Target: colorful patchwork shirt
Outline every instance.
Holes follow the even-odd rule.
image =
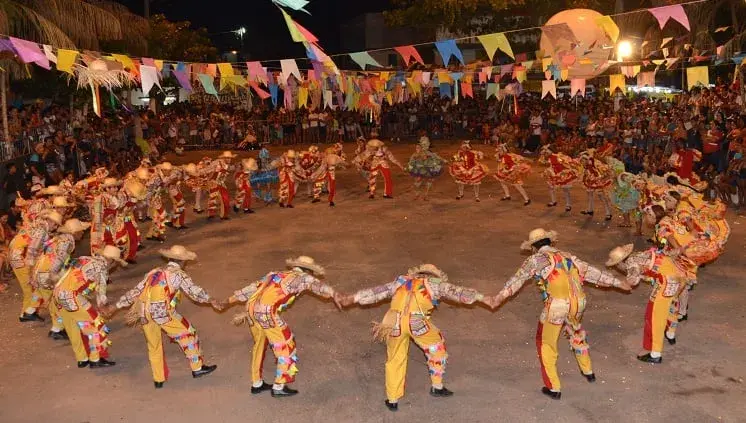
[[[25,265],[32,269],[38,257],[43,253],[44,245],[50,238],[49,224],[45,221],[41,221],[36,224],[28,231],[29,241],[25,257]]]
[[[189,298],[198,303],[206,303],[210,301],[211,297],[203,288],[193,282],[190,276],[175,262],[170,262],[164,267],[154,269],[145,276],[145,278],[129,291],[119,298],[116,304],[116,308],[123,308],[131,306],[139,297],[150,281],[152,274],[156,272],[163,272],[170,292],[175,296],[180,292],[184,292]]]
[[[412,289],[416,280],[421,280],[426,290],[423,294],[428,297],[433,305],[437,305],[438,300],[443,299],[463,304],[471,304],[482,299],[484,295],[473,289],[459,286],[443,281],[439,278],[430,276],[421,276],[414,278],[408,275],[402,275],[393,281],[389,283],[371,288],[358,291],[354,296],[355,302],[362,305],[367,305],[374,304],[393,297],[398,290],[403,289]]]
[[[324,298],[328,298],[334,295],[334,289],[317,278],[297,268],[288,271],[276,272],[269,273],[260,280],[253,283],[235,292],[229,302],[248,302],[258,290],[263,289],[267,292],[269,287],[278,287],[281,291],[281,295],[269,296],[274,298],[264,298],[256,299],[264,303],[269,302],[273,304],[266,304],[279,307],[282,304],[274,304],[275,300],[288,304],[291,302],[290,297],[296,296],[306,291],[310,291],[319,296]]]

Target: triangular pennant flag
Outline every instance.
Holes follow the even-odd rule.
[[[690,67],[686,69],[687,77],[687,89],[690,90],[694,87],[699,84],[703,85],[705,87],[709,86],[709,72],[707,66],[699,66],[697,67]]]
[[[217,65],[221,78],[224,77],[230,77],[234,75],[234,71],[231,64],[229,63],[218,63]]]
[[[661,29],[662,29],[670,18],[678,22],[688,30],[690,30],[690,25],[689,20],[681,4],[653,8],[647,9],[657,20]]]
[[[720,27],[716,28],[714,32],[716,33],[721,32],[727,31],[730,27],[728,26],[724,26],[726,27]]]
[[[409,65],[412,58],[420,64],[424,65],[424,61],[422,59],[420,55],[417,51],[414,46],[408,45],[410,46],[403,46],[395,47],[394,50],[398,52],[402,57],[406,66]]]
[[[248,75],[250,80],[257,80],[267,84],[269,80],[268,74],[267,74],[266,70],[262,67],[261,63],[257,61],[247,62]]]
[[[512,49],[504,33],[493,33],[495,34],[482,35],[477,37],[487,53],[491,61],[493,60],[495,52],[499,49],[512,58],[515,59]]]
[[[72,67],[76,60],[79,53],[75,50],[57,49],[57,69],[64,72],[68,73],[72,75],[73,71]]]
[[[514,78],[519,82],[525,82],[527,79],[527,71],[524,69],[514,69]]]
[[[626,86],[625,76],[622,74],[615,74],[613,75],[609,75],[610,94],[614,94],[617,88],[619,88],[623,94],[624,93]]]
[[[661,42],[660,48],[664,47],[667,44],[672,40],[673,40],[673,37],[665,37],[667,38],[663,38]]]
[[[552,64],[553,59],[551,57],[549,58],[543,58],[542,61],[542,71],[547,71]]]
[[[461,91],[464,98],[468,97],[473,98],[473,88],[471,83],[463,82],[461,84]]]
[[[151,88],[155,85],[161,88],[158,77],[159,73],[155,66],[141,65],[140,68],[140,74],[142,90],[143,93],[146,97],[150,92]]]
[[[495,96],[497,99],[498,88],[499,90],[499,84],[492,83],[488,83],[487,85],[486,94],[486,99],[488,99],[492,96]]]
[[[302,86],[298,88],[298,104],[299,108],[307,108],[308,98],[308,88],[306,87],[302,87]]]
[[[292,40],[296,42],[309,42],[299,30],[295,23],[292,19],[284,10],[280,8],[287,27],[290,33]]]
[[[57,58],[55,55],[51,46],[44,44],[43,47],[43,51],[45,55],[49,61],[56,64],[57,62]]]
[[[452,56],[456,57],[462,65],[465,64],[463,56],[461,52],[458,48],[454,39],[449,40],[438,41],[434,43],[442,59],[444,66],[448,66],[449,61]]]
[[[439,86],[440,97],[443,98],[453,98],[451,91],[451,85],[447,83],[440,83]]]
[[[670,69],[678,62],[679,58],[677,57],[673,58],[668,58],[666,61],[667,69]]]
[[[116,61],[121,63],[125,70],[133,74],[137,74],[138,70],[133,61],[129,56],[120,54],[112,54],[111,57]]]
[[[560,80],[564,81],[567,80],[567,79],[569,75],[569,69],[562,69],[560,72]]]
[[[655,74],[654,70],[649,72],[642,72],[637,75],[637,88],[641,88],[645,86],[654,87],[655,85]]]
[[[310,2],[306,0],[271,0],[276,4],[280,6],[287,7],[297,11],[302,11],[310,15],[310,13],[303,8]]]
[[[249,85],[260,98],[261,100],[265,100],[270,97],[270,94],[266,91],[259,87],[259,86],[255,81],[251,81],[250,80]]]
[[[422,84],[425,85],[429,85],[431,78],[432,73],[430,72],[422,72]]]
[[[535,61],[536,60],[532,60],[528,61],[523,61],[522,64],[526,69],[530,69],[532,68]]]
[[[49,60],[39,47],[37,43],[12,37],[8,37],[10,42],[16,51],[19,58],[25,63],[34,63],[46,69],[50,69]]]
[[[306,41],[310,43],[315,43],[319,41],[318,38],[309,31],[304,27],[294,20],[293,22],[297,29]]]
[[[575,78],[571,80],[570,96],[573,97],[578,94],[582,97],[586,96],[585,95],[586,83],[586,79],[579,78]]]
[[[204,74],[200,73],[196,75],[201,83],[206,93],[213,95],[218,99],[218,93],[214,85],[214,79],[212,75]]]
[[[665,62],[665,60],[661,59],[655,59],[651,61],[656,65],[659,66]]]
[[[616,43],[619,37],[620,30],[616,24],[610,16],[606,15],[595,19],[596,25],[604,31],[609,37],[612,42]]]
[[[193,91],[190,80],[188,76],[184,70],[174,69],[172,72],[175,77],[183,89],[189,92]]]
[[[357,52],[355,53],[349,53],[350,58],[354,61],[360,66],[362,70],[366,70],[366,65],[377,67],[382,67],[382,65],[377,62],[368,52]]]
[[[284,59],[280,60],[282,72],[281,73],[281,80],[286,84],[291,74],[299,81],[303,80],[302,79],[301,75],[296,62],[294,59]]]
[[[163,71],[164,67],[164,60],[159,59],[155,59],[154,62],[154,64],[156,68],[159,72]]]
[[[541,98],[544,99],[547,95],[551,95],[555,100],[556,98],[556,81],[554,80],[542,80],[542,91]]]

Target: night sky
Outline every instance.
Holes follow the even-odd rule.
[[[240,40],[233,35],[224,33],[244,26],[247,30],[242,51],[247,52],[252,60],[264,60],[288,58],[305,57],[305,50],[300,44],[292,42],[281,13],[270,0],[151,0],[151,14],[163,13],[171,20],[189,20],[194,26],[207,28],[215,44],[221,51],[240,50]],[[340,52],[339,26],[360,13],[384,11],[388,6],[388,0],[311,0],[306,9],[312,14],[287,10],[292,17],[319,38],[319,43],[328,54]],[[116,0],[138,15],[143,13],[143,0]]]

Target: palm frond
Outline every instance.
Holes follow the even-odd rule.
[[[17,3],[25,5],[55,24],[74,41],[81,48],[99,49],[99,40],[117,40],[122,39],[122,29],[120,21],[113,13],[81,0],[17,0]]]
[[[13,1],[0,0],[0,30],[2,33],[38,42],[52,45],[63,48],[71,48],[75,47],[75,43],[56,25],[48,19],[30,8]]]

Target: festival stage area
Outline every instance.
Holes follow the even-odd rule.
[[[337,311],[333,303],[303,294],[283,315],[296,335],[300,371],[293,385],[301,394],[289,399],[272,399],[268,392],[251,396],[249,370],[251,339],[247,326],[235,327],[230,321],[241,305],[219,314],[184,299],[179,310],[198,329],[207,363],[219,365],[216,373],[194,380],[177,345],[164,342],[171,375],[163,390],[154,391],[144,338],[139,329],[126,327],[122,311],[110,322],[113,369],[77,369],[69,342],[47,339],[48,324],[19,324],[20,291],[16,282],[0,298],[0,422],[267,422],[271,421],[306,422],[609,422],[684,421],[688,422],[743,421],[746,410],[743,360],[746,349],[744,259],[745,219],[728,212],[732,234],[724,256],[701,271],[699,284],[693,292],[688,320],[679,326],[676,346],[665,345],[663,365],[642,364],[634,356],[641,350],[643,318],[651,285],[640,285],[630,294],[587,287],[588,303],[583,323],[589,334],[596,384],[589,384],[580,374],[566,340],[560,340],[561,402],[540,395],[542,383],[535,345],[535,329],[543,305],[533,282],[494,313],[483,307],[460,307],[442,303],[431,320],[443,331],[449,355],[445,384],[456,396],[443,399],[431,398],[424,354],[411,346],[406,396],[401,400],[398,413],[390,413],[383,404],[385,345],[373,343],[369,323],[382,318],[389,305]],[[644,237],[634,237],[631,230],[604,221],[599,201],[595,218],[580,216],[586,197],[579,184],[573,190],[574,211],[565,214],[563,204],[550,210],[541,165],[536,164],[526,186],[534,204],[524,208],[516,192],[510,202],[502,202],[500,185],[489,177],[481,187],[481,203],[476,203],[468,186],[463,200],[455,201],[456,187],[447,173],[437,180],[428,202],[414,202],[410,176],[395,170],[394,200],[367,199],[364,181],[353,167],[338,172],[336,208],[311,203],[302,184],[294,210],[254,203],[254,215],[233,215],[231,221],[209,221],[188,211],[189,231],[168,230],[166,246],[182,244],[198,253],[198,261],[185,268],[195,281],[220,299],[271,271],[283,269],[286,257],[310,255],[327,268],[327,281],[344,293],[387,282],[417,263],[431,262],[447,272],[452,282],[495,295],[526,257],[518,248],[531,229],[538,227],[559,231],[559,247],[602,268],[610,248],[633,241],[638,249],[647,247]],[[162,264],[155,244],[147,241],[136,265],[111,275],[110,302],[136,284],[152,267]],[[214,151],[172,158],[175,165],[220,153]],[[433,150],[448,159],[458,145],[434,143]],[[397,158],[404,164],[415,146],[392,146]],[[272,382],[275,363],[269,350],[265,362],[265,380]],[[492,148],[474,144],[490,158],[486,163],[493,167]],[[347,144],[344,151],[350,160],[355,146]],[[83,242],[76,253],[85,254],[89,244]]]

